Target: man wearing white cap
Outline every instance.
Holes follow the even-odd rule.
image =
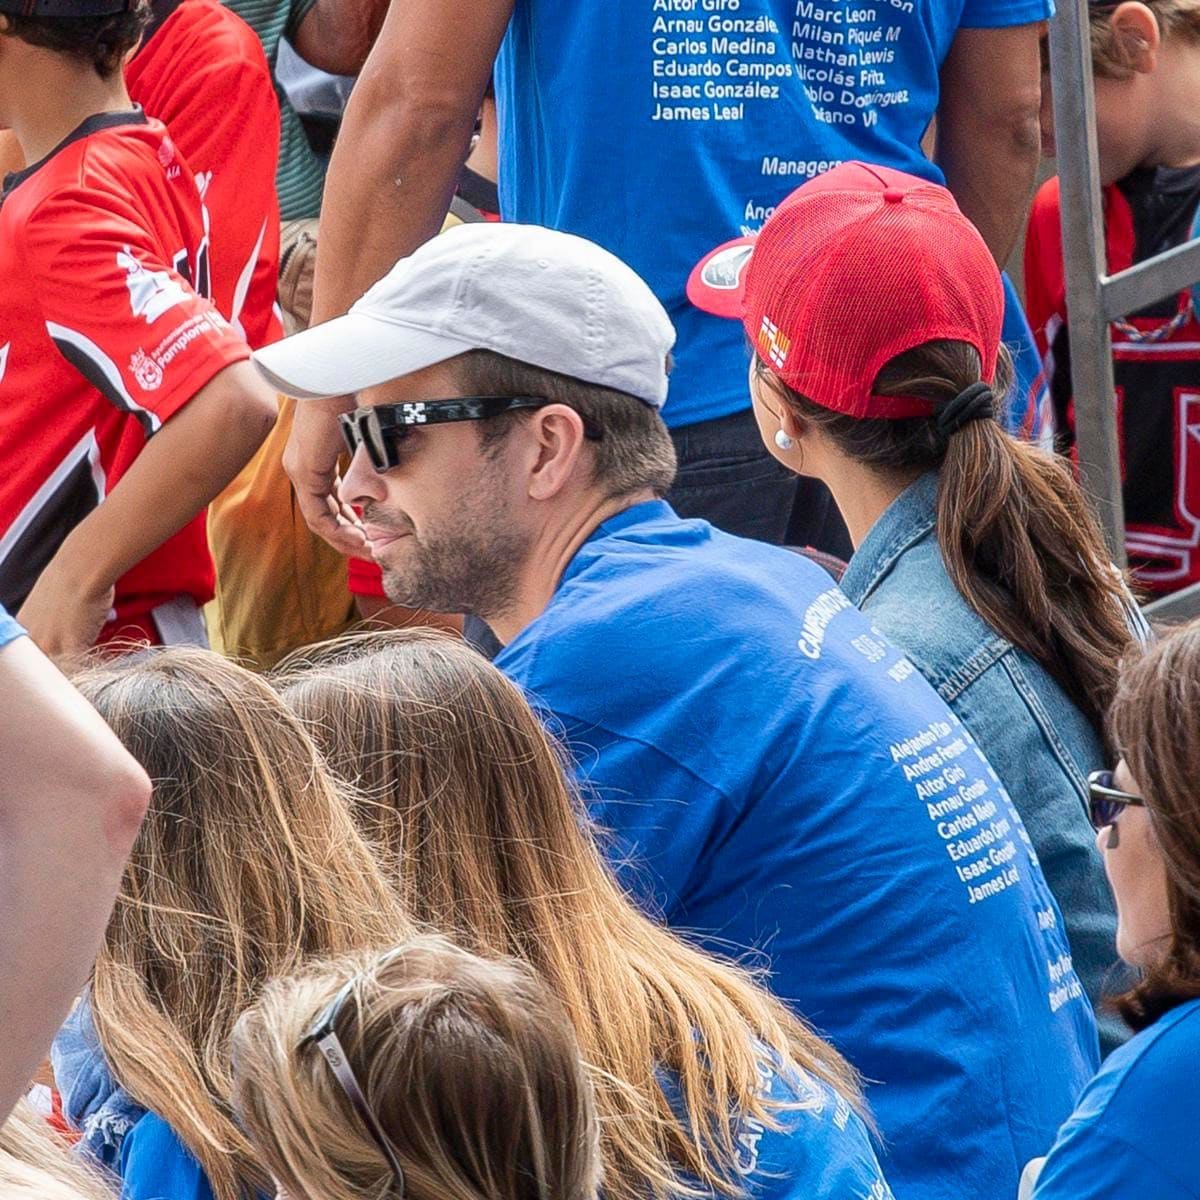
[[[1015,1195],[1020,1165],[1044,1147],[1096,1060],[1096,1033],[1087,1002],[1048,1004],[1047,964],[1078,995],[1060,918],[1010,801],[966,731],[925,681],[808,559],[677,516],[661,498],[674,475],[671,442],[657,410],[665,397],[672,327],[647,285],[608,252],[570,235],[519,225],[473,225],[450,231],[403,260],[344,316],[258,352],[256,360],[277,388],[303,399],[358,392],[359,408],[341,419],[353,460],[341,487],[342,504],[362,509],[360,532],[397,603],[482,616],[506,644],[496,664],[522,686],[572,751],[593,818],[612,833],[611,849],[624,883],[650,909],[715,952],[763,951],[772,987],[833,1040],[873,1085],[868,1094],[890,1154],[883,1164],[901,1200]],[[926,795],[953,800],[964,789],[1004,867],[999,879],[982,888],[947,848]],[[1039,1063],[1037,1084],[1016,1095],[995,1084],[1022,1054]],[[1039,1125],[1030,1110],[1056,1114]]]

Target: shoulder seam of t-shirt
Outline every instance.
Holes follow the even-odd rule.
[[[35,162],[5,177],[4,198],[8,197],[20,186],[36,176],[47,166],[74,145],[87,142],[93,135],[113,129],[132,127],[143,127],[149,124],[149,119],[140,106],[135,104],[135,108],[95,114],[82,122],[45,155]]]
[[[661,746],[639,737],[617,731],[597,721],[586,719],[551,706],[539,699],[536,689],[528,689],[531,695],[537,699],[537,705],[559,722],[573,721],[583,726],[603,732],[613,738],[639,745],[657,754],[688,775],[727,803],[731,800],[730,794],[704,778],[693,768],[681,762]],[[521,688],[528,688],[522,681]]]
[[[1181,1179],[1159,1162],[1147,1156],[1143,1150],[1120,1133],[1106,1131],[1104,1137],[1109,1141],[1118,1143],[1146,1166],[1152,1168],[1160,1177],[1168,1179],[1174,1184],[1182,1189],[1186,1195],[1193,1197],[1200,1197],[1200,1191],[1196,1190],[1195,1182]]]
[[[1179,1026],[1192,1019],[1200,1021],[1200,1004],[1190,1012],[1171,1022],[1170,1028],[1160,1029],[1150,1043],[1122,1072],[1122,1077],[1106,1099],[1100,1111],[1106,1111],[1112,1107],[1118,1096],[1126,1087],[1136,1073],[1140,1074],[1151,1053]],[[1173,1015],[1178,1014],[1178,1008],[1166,1014],[1160,1020],[1167,1020]],[[1148,1030],[1154,1030],[1153,1025]]]

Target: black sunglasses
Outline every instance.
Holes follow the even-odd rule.
[[[1146,807],[1143,798],[1113,787],[1113,771],[1102,770],[1091,773],[1088,778],[1089,814],[1092,825],[1098,831],[1106,828],[1110,830],[1108,848],[1116,848],[1118,841],[1117,821],[1127,806]]]
[[[387,1162],[394,1176],[396,1196],[403,1197],[405,1193],[405,1177],[396,1152],[369,1103],[336,1032],[336,1026],[343,1007],[361,978],[360,974],[350,978],[318,1016],[309,1030],[300,1041],[298,1049],[302,1050],[311,1045],[316,1045],[328,1063],[338,1084]],[[376,969],[403,952],[398,950],[384,956],[377,965]]]
[[[352,457],[362,445],[374,469],[382,473],[399,465],[398,445],[414,427],[464,421],[486,420],[510,411],[544,407],[554,402],[545,397],[519,396],[481,396],[411,402],[365,407],[340,415],[339,422],[345,444]],[[603,434],[590,421],[584,421],[585,436],[591,440],[599,440]]]

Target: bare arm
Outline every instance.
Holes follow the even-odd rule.
[[[298,25],[290,40],[300,56],[314,67],[338,75],[356,75],[361,69],[378,35],[388,9],[388,0],[318,0]]]
[[[1039,40],[1045,24],[1039,23],[996,29],[961,29],[957,34],[941,70],[941,99],[938,111],[935,156],[960,207],[980,231],[997,261],[1003,265],[1013,250],[1028,212],[1040,155],[1039,115],[1041,76]]]
[[[88,975],[110,913],[125,862],[149,799],[150,782],[97,715],[27,639],[21,638],[0,650],[0,898],[0,1009],[5,1025],[0,1068],[0,1118],[7,1114],[24,1089]]]
[[[37,581],[18,617],[42,649],[52,657],[68,659],[88,649],[100,631],[115,582],[187,523],[228,485],[253,454],[270,430],[277,413],[276,399],[247,361],[224,368],[154,435],[109,495],[69,535]]]
[[[399,259],[439,232],[450,202],[493,63],[512,12],[513,0],[406,0],[392,5],[349,102],[327,175],[317,257],[313,320],[314,324],[342,313]],[[300,404],[284,462],[309,525],[344,553],[361,553],[361,543],[351,540],[338,525],[330,504],[341,445],[335,416],[350,405],[337,401]]]

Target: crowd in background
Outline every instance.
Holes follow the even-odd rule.
[[[1034,185],[1056,139],[1047,49],[1050,0],[606,0],[603,6],[522,0],[0,0],[0,785],[1,1199],[250,1200],[645,1200],[1194,1198],[1200,1010],[1200,624],[1152,630],[1139,605],[1200,580],[1200,326],[1192,289],[1113,324],[1130,571],[1118,571],[1077,478],[1058,180]],[[1200,234],[1200,0],[1122,0],[1088,5],[1109,271],[1135,264]]]

